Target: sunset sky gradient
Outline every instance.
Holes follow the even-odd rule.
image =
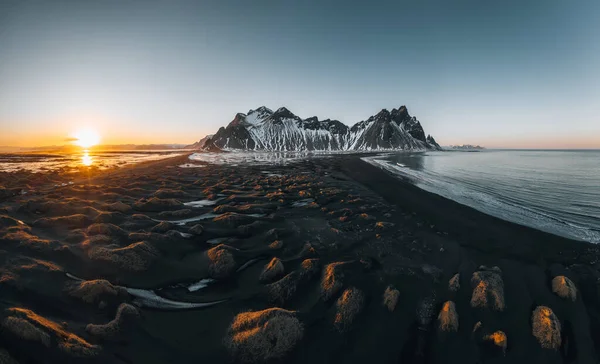
[[[407,105],[409,112],[419,118],[425,129],[443,145],[468,143],[496,147],[523,148],[600,148],[600,0],[467,1],[375,1],[356,3],[348,1],[61,1],[34,1],[4,0],[0,2],[0,146],[27,146],[64,144],[78,128],[96,128],[105,144],[136,143],[191,143],[227,124],[236,114],[263,105],[274,109],[284,105],[301,117],[335,118],[349,125],[373,115],[381,109]]]

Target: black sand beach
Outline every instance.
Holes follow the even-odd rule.
[[[0,173],[0,363],[224,363],[228,362],[339,363],[597,363],[600,344],[600,254],[598,246],[566,239],[494,218],[414,187],[361,160],[361,154],[306,159],[289,165],[247,166],[207,165],[201,168],[178,168],[188,157],[179,157],[108,171],[81,170],[77,175],[13,173]]]

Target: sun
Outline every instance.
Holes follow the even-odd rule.
[[[77,145],[83,148],[88,148],[97,145],[100,141],[100,136],[95,130],[91,129],[83,129],[74,133],[73,136],[75,140],[73,141],[75,145]]]

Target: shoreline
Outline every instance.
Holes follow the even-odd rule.
[[[345,160],[341,167],[342,171],[359,183],[377,192],[387,200],[426,216],[431,223],[454,234],[456,238],[461,239],[463,244],[483,250],[492,249],[496,246],[500,249],[505,249],[509,236],[520,236],[519,240],[510,244],[518,251],[511,250],[511,255],[524,253],[526,255],[533,251],[538,251],[548,258],[553,258],[559,261],[565,261],[568,257],[564,255],[570,250],[574,250],[575,254],[585,252],[590,249],[598,250],[598,244],[567,238],[528,226],[519,224],[490,215],[468,206],[420,188],[401,176],[392,173],[382,168],[358,158],[355,160]],[[520,249],[528,249],[522,253]],[[493,246],[484,246],[489,243]]]
[[[64,175],[34,176],[38,184],[32,193],[7,197],[0,210],[0,347],[20,362],[52,361],[81,363],[164,362],[243,362],[244,355],[258,355],[258,362],[274,351],[278,354],[269,363],[341,362],[471,363],[502,359],[515,363],[575,361],[579,363],[595,363],[600,345],[600,270],[598,246],[589,243],[574,241],[501,220],[423,190],[361,160],[363,153],[299,160],[292,164],[242,165],[209,165],[203,168],[179,168],[189,155],[142,163],[80,176],[73,184],[54,186]],[[560,320],[562,341],[554,350],[542,348],[532,333],[531,316],[537,306],[549,306]],[[264,339],[263,333],[274,326],[263,323],[255,331],[244,333],[234,347],[231,338],[239,314],[251,314],[268,322],[272,313],[285,316],[279,331]],[[473,305],[474,277],[494,273],[501,286],[494,297],[502,304],[496,308],[484,300],[482,306]],[[563,299],[552,292],[552,279],[561,274],[571,279],[577,288],[577,300]],[[443,331],[438,318],[450,300],[457,314],[456,331]],[[6,326],[6,322],[29,323],[41,332],[28,341],[19,335],[21,326]],[[499,329],[508,337],[508,346],[499,349],[486,338]],[[74,353],[59,345],[66,335],[76,335],[80,351]],[[120,311],[136,313],[132,319],[109,329],[110,322],[118,322]],[[381,304],[389,289],[398,291],[395,303]],[[27,178],[0,181],[16,188]],[[285,337],[287,346],[268,346]]]

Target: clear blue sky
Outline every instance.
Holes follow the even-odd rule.
[[[462,1],[395,1],[383,2],[281,1],[44,1],[0,0],[0,146],[60,142],[76,129],[85,125],[98,129],[106,142],[192,142],[228,123],[236,113],[263,105],[273,108],[286,106],[301,117],[335,118],[350,125],[382,110],[404,105],[441,144],[480,143],[490,147],[600,147],[600,0]]]

